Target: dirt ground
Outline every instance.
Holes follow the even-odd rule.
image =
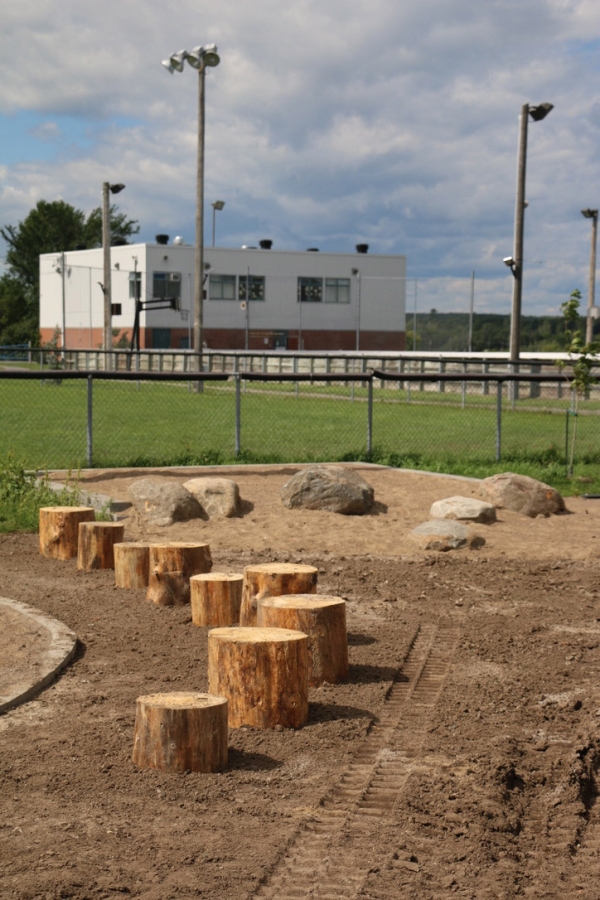
[[[209,540],[216,571],[240,571],[251,562],[288,561],[317,565],[320,592],[338,594],[347,600],[351,671],[348,683],[310,690],[309,723],[299,731],[239,729],[230,731],[230,765],[222,775],[172,775],[135,769],[131,761],[136,696],[157,691],[207,689],[207,631],[192,625],[188,608],[159,608],[145,602],[144,591],[116,590],[112,571],[80,573],[74,561],[54,562],[39,556],[36,535],[0,536],[1,593],[53,614],[76,632],[81,643],[76,661],[38,699],[0,717],[0,898],[92,900],[125,896],[155,900],[187,898],[359,898],[365,900],[540,897],[597,899],[600,895],[600,806],[597,802],[600,712],[600,507],[582,499],[568,499],[569,514],[535,521],[502,511],[496,525],[476,527],[487,543],[479,550],[422,554],[412,546],[406,532],[427,518],[431,501],[454,494],[478,495],[477,483],[390,470],[359,469],[375,488],[378,509],[362,518],[283,510],[277,493],[289,474],[277,468],[236,476],[245,502],[242,518],[173,526],[169,537]],[[129,475],[95,473],[87,479],[90,488],[126,500]],[[165,530],[149,534],[125,511],[127,538],[165,536]]]

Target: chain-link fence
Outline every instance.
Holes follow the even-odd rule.
[[[570,395],[557,396],[558,374],[511,375],[416,372],[391,373],[380,370],[356,374],[203,373],[201,383],[184,373],[77,371],[56,370],[44,372],[0,371],[0,453],[13,452],[31,468],[63,468],[230,463],[235,461],[288,462],[375,459],[398,465],[428,465],[441,471],[454,461],[488,463],[517,456],[527,459],[552,452],[556,459],[566,459],[567,428],[575,423]],[[591,399],[580,402],[575,460],[599,461],[600,402]],[[517,400],[517,384],[527,397]]]

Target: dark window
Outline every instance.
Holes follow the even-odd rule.
[[[121,316],[122,314],[122,304],[118,303],[120,304],[113,303],[112,305],[111,303],[111,315],[114,316]]]
[[[129,272],[129,297],[135,299],[136,297],[136,293],[135,286],[137,280],[138,290],[137,296],[141,298],[141,272]]]
[[[173,272],[153,272],[153,278],[152,299],[173,299],[177,301],[177,309],[179,307],[181,296],[181,274]]]
[[[350,278],[325,278],[325,302],[334,303],[350,303]]]
[[[211,274],[209,281],[209,296],[211,300],[235,300],[235,289],[236,277],[233,275],[225,275]]]
[[[265,298],[265,276],[241,275],[238,278],[238,295],[240,300],[246,300],[246,286],[248,281],[249,287],[250,301],[258,300],[263,301]]]
[[[322,302],[323,296],[323,281],[321,278],[307,277],[298,277],[298,302]]]

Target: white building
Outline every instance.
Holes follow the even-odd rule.
[[[232,249],[206,247],[205,252],[204,341],[210,349],[258,349],[351,350],[402,350],[405,345],[405,309],[406,257],[363,253],[296,252],[254,248]],[[111,250],[112,323],[116,341],[129,344],[134,321],[137,276],[141,302],[158,298],[174,298],[177,309],[147,309],[140,312],[140,348],[188,348],[192,344],[194,247],[180,243],[115,245]],[[102,249],[66,252],[63,273],[60,253],[40,256],[40,328],[42,342],[48,341],[56,331],[67,333],[65,345],[70,349],[102,347],[104,313]]]

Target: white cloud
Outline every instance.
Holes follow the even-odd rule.
[[[530,124],[524,311],[556,311],[566,292],[586,284],[590,232],[578,210],[599,204],[600,94],[600,14],[595,0],[443,0],[371,0],[295,0],[286,6],[274,0],[204,0],[133,0],[90,6],[71,0],[33,4],[14,4],[3,11],[3,53],[0,59],[0,115],[29,109],[41,117],[32,138],[40,141],[61,136],[54,158],[29,152],[0,171],[2,223],[21,220],[37,200],[60,197],[86,210],[98,205],[102,180],[125,181],[128,190],[119,197],[119,206],[141,222],[143,239],[165,230],[193,239],[197,121],[197,76],[191,68],[170,77],[160,63],[172,51],[216,40],[223,62],[207,78],[206,198],[225,198],[226,208],[219,217],[219,240],[230,244],[251,243],[267,235],[279,246],[345,250],[358,240],[368,240],[374,252],[406,253],[412,276],[469,278],[472,269],[487,280],[486,304],[508,308],[511,286],[500,261],[512,248],[518,117],[522,103],[554,102],[556,108],[544,122]],[[80,139],[60,116],[89,128],[88,144]],[[31,141],[32,134],[15,134],[15,141]]]

